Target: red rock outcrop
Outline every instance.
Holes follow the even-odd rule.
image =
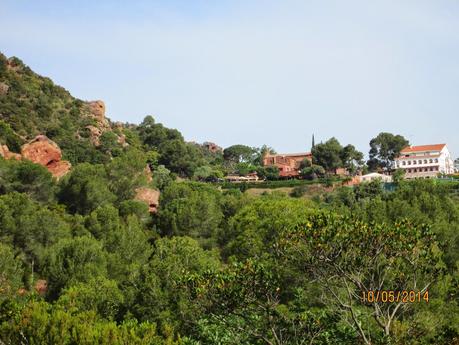
[[[100,100],[95,100],[97,101],[92,101],[88,102],[88,105],[92,116],[93,116],[100,121],[105,120],[105,106],[104,102]]]
[[[136,194],[135,199],[139,201],[145,202],[149,207],[149,212],[152,213],[157,213],[159,202],[160,192],[157,190],[151,188],[145,187],[141,187],[136,190]]]
[[[61,151],[57,144],[52,141],[43,135],[39,135],[31,141],[21,147],[21,154],[23,158],[30,160],[35,163],[45,166],[54,161],[60,161],[62,156]]]
[[[21,147],[21,157],[46,167],[54,177],[59,178],[63,176],[70,171],[71,166],[70,162],[61,160],[62,156],[61,151],[57,144],[43,135],[39,135],[34,139]]]
[[[54,161],[50,163],[46,166],[48,170],[52,175],[58,179],[62,177],[68,173],[70,171],[71,167],[71,163],[67,161],[63,160],[64,161],[60,161],[56,162]]]

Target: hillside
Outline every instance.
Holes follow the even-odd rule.
[[[234,171],[242,175],[255,170],[269,178],[279,178],[279,172],[264,170],[260,158],[271,149],[234,145],[223,150],[211,144],[186,143],[180,131],[167,128],[148,115],[139,126],[114,124],[104,117],[104,103],[79,101],[48,79],[34,73],[16,58],[6,60],[2,55],[0,110],[0,222],[0,345],[41,344],[262,345],[337,344],[396,345],[458,344],[459,334],[459,298],[459,207],[456,183],[438,183],[433,180],[397,181],[394,190],[386,191],[379,180],[350,187],[319,185],[320,179],[263,182],[266,189],[241,191],[251,185],[200,183]],[[304,170],[317,175],[324,169],[307,161]],[[344,150],[335,138],[324,145],[339,153]],[[345,151],[355,160],[355,153],[349,145]]]
[[[102,101],[92,102],[85,102],[74,97],[64,88],[54,84],[51,79],[36,74],[18,58],[14,57],[8,59],[0,53],[0,123],[2,130],[0,140],[14,152],[19,152],[20,145],[32,139],[38,135],[45,135],[59,145],[63,151],[64,157],[75,163],[87,161],[95,162],[104,160],[103,156],[94,147],[102,133],[112,129],[113,125],[105,116],[105,107]],[[10,126],[13,132],[9,131],[8,126]]]
[[[147,116],[141,126],[111,122],[105,115],[105,106],[103,101],[84,101],[74,97],[62,87],[54,84],[51,79],[41,76],[33,71],[19,59],[15,57],[8,58],[0,53],[0,143],[7,145],[10,151],[19,153],[22,145],[32,140],[39,135],[43,135],[56,143],[62,151],[62,158],[69,161],[73,165],[84,162],[95,163],[106,163],[132,147],[149,154],[151,166],[162,164],[177,175],[192,177],[196,168],[214,160],[218,155],[209,152],[203,146],[185,142],[180,132],[155,122],[151,116]]]

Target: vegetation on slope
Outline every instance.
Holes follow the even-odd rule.
[[[70,173],[57,182],[45,168],[30,162],[0,159],[0,344],[150,344],[221,345],[378,344],[406,345],[453,344],[459,342],[459,204],[456,184],[438,184],[433,181],[399,181],[394,191],[385,191],[378,181],[352,188],[342,187],[313,200],[294,198],[278,193],[253,197],[236,189],[223,190],[213,184],[196,182],[196,171],[216,176],[228,169],[244,169],[259,162],[261,151],[237,145],[223,153],[209,153],[198,145],[186,143],[179,132],[167,128],[148,117],[138,126],[126,126],[120,129],[130,145],[124,148],[108,133],[97,146],[82,138],[75,141],[74,134],[83,126],[84,114],[58,116],[53,106],[42,124],[35,99],[43,92],[32,88],[44,81],[22,66],[18,83],[29,82],[30,91],[0,99],[2,117],[1,138],[10,146],[43,130],[59,143],[75,164]],[[411,303],[363,300],[362,294],[371,290],[422,292],[422,298]],[[162,190],[158,215],[149,214],[147,205],[133,200],[135,188],[151,184]],[[360,158],[348,147],[349,156],[339,155],[345,150],[333,141],[328,143],[337,155],[330,155],[330,162],[346,158],[349,165]],[[58,97],[50,90],[48,97],[59,110],[72,100],[64,90]],[[154,180],[148,182],[142,172],[147,163],[154,168]],[[66,137],[76,142],[75,146],[65,146]],[[6,72],[11,83],[13,70],[9,66]],[[174,179],[178,175],[189,178],[181,182]],[[50,133],[51,121],[55,127],[54,136]],[[66,116],[72,125],[61,122]],[[122,134],[113,129],[109,133]]]

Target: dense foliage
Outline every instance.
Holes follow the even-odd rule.
[[[78,112],[79,103],[61,89],[34,74],[18,60],[11,62],[19,71],[5,67],[6,60],[1,56],[0,75],[6,77],[12,91],[0,99],[0,139],[12,149],[18,149],[24,137],[43,131],[61,144],[67,157],[73,157],[72,171],[57,182],[45,168],[25,160],[0,160],[0,344],[157,344],[214,345],[386,344],[397,345],[458,344],[459,337],[459,184],[425,180],[408,182],[398,178],[392,191],[387,191],[378,180],[353,187],[339,187],[316,162],[331,170],[344,166],[350,169],[361,164],[361,154],[351,145],[342,147],[336,139],[315,146],[318,159],[313,164],[303,162],[301,168],[305,180],[265,182],[265,188],[294,187],[290,195],[273,192],[256,197],[243,192],[249,185],[206,183],[236,169],[241,172],[256,170],[276,179],[276,171],[261,168],[261,156],[273,150],[267,146],[257,149],[237,144],[221,152],[210,152],[199,145],[185,142],[179,131],[167,128],[148,117],[138,126],[130,125],[109,133],[124,134],[129,145],[120,147],[112,134],[104,134],[99,145],[72,137],[85,116]],[[366,300],[362,297],[379,290],[421,292],[423,297],[414,302]],[[147,205],[134,199],[135,189],[151,185],[161,190],[158,214],[149,214]],[[306,185],[328,181],[328,190],[312,199],[304,198]],[[380,160],[397,148],[382,152],[380,141],[374,141]],[[153,170],[153,181],[148,181],[144,172],[147,163]]]

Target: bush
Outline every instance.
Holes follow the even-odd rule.
[[[307,186],[305,185],[301,185],[293,188],[289,195],[292,197],[299,198],[305,195],[307,191]]]

